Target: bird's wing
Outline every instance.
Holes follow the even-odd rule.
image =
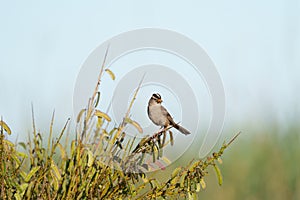
[[[164,116],[167,116],[167,118],[172,126],[177,129],[182,133],[186,135],[191,134],[189,131],[181,126],[180,126],[176,123],[174,121],[172,117],[166,109],[166,107],[165,109],[162,105],[162,112]]]
[[[170,125],[174,126],[176,124],[173,119],[171,115],[169,113],[166,108],[162,106],[162,112],[164,116],[167,116],[168,121],[169,119]]]

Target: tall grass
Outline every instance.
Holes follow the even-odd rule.
[[[189,163],[170,172],[169,177],[166,181],[161,182],[147,173],[151,167],[145,160],[150,157],[155,165],[157,160],[169,161],[163,154],[163,149],[166,145],[170,145],[174,142],[170,126],[140,140],[136,138],[128,140],[125,127],[131,125],[142,131],[140,125],[130,117],[130,112],[142,82],[138,86],[122,121],[118,126],[108,129],[111,120],[109,116],[97,108],[100,97],[99,88],[102,76],[106,73],[114,80],[114,74],[109,69],[105,69],[105,62],[103,62],[95,89],[85,108],[78,115],[76,129],[70,133],[76,135],[76,139],[68,142],[64,145],[61,140],[66,133],[70,118],[58,134],[53,132],[54,112],[52,117],[49,134],[38,133],[35,122],[34,114],[32,110],[32,134],[26,143],[21,142],[16,145],[5,139],[5,133],[12,134],[9,127],[1,118],[0,125],[1,130],[0,137],[0,199],[146,199],[167,198],[171,199],[180,197],[195,199],[200,190],[206,187],[205,179],[208,169],[212,167],[217,175],[219,184],[223,181],[218,162],[224,151],[232,142],[235,137],[228,143],[221,146],[220,150],[202,160],[194,160]],[[20,146],[25,151],[17,151]]]

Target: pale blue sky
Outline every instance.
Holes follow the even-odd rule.
[[[87,2],[77,1],[53,1],[49,2],[33,1],[0,1],[0,55],[1,80],[0,113],[15,132],[24,135],[29,130],[31,102],[33,102],[39,127],[48,127],[52,111],[55,107],[57,116],[57,127],[61,126],[66,118],[72,115],[72,100],[75,81],[81,66],[92,50],[108,38],[123,32],[145,27],[164,28],[176,31],[189,37],[198,43],[204,48],[215,63],[223,79],[227,100],[227,116],[225,126],[231,126],[238,122],[259,125],[275,120],[279,121],[283,124],[287,121],[299,117],[300,107],[300,96],[297,90],[300,86],[300,2],[296,0],[240,1],[236,0],[220,1],[187,1],[181,2],[172,0],[144,2],[137,0],[135,1],[91,1]]]

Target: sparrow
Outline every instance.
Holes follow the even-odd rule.
[[[182,133],[186,135],[190,134],[190,132],[186,129],[174,122],[173,118],[172,117],[169,113],[165,107],[163,107],[161,103],[163,102],[160,94],[156,93],[154,93],[151,97],[148,103],[148,107],[147,110],[148,116],[153,123],[158,126],[164,127],[165,128],[169,126],[171,126],[175,128],[181,132]]]

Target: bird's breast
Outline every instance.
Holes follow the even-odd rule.
[[[153,106],[149,106],[149,117],[152,121],[155,124],[159,126],[164,126],[166,123],[167,118],[164,114],[162,110],[161,105],[151,105]]]

